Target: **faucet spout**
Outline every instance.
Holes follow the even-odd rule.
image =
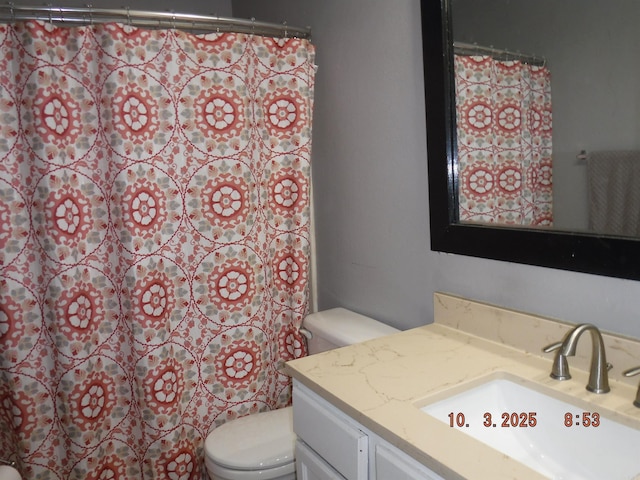
[[[578,341],[581,336],[584,332],[589,331],[591,335],[592,343],[592,351],[589,380],[586,389],[595,393],[606,393],[610,391],[608,380],[608,373],[609,365],[607,364],[604,343],[602,336],[597,327],[591,324],[580,324],[567,334],[556,354],[554,361],[551,377],[560,380],[565,380],[571,378],[568,367],[567,357],[575,355]]]

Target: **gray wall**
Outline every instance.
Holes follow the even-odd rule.
[[[492,303],[573,322],[593,322],[604,329],[640,338],[640,282],[630,281],[432,252],[429,246],[426,151],[419,0],[232,0],[234,15],[279,22],[285,19],[291,25],[311,25],[317,51],[316,103],[314,116],[313,173],[318,244],[319,306],[325,308],[341,305],[371,315],[401,328],[408,328],[432,322],[433,291],[445,291]]]

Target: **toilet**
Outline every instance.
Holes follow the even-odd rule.
[[[207,437],[205,443],[205,467],[211,480],[296,480],[294,450],[296,437],[293,430],[292,407],[279,409],[247,416],[228,422],[213,430]],[[303,322],[302,332],[308,339],[308,347],[309,355],[398,332],[399,330],[367,317],[342,308],[335,308],[308,315]]]

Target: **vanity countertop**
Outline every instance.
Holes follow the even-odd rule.
[[[286,372],[369,429],[447,479],[540,479],[545,477],[467,435],[458,429],[425,414],[419,408],[451,389],[500,373],[513,375],[573,397],[594,407],[614,412],[618,418],[637,427],[640,423],[640,410],[632,405],[638,380],[624,379],[619,372],[640,363],[640,341],[604,334],[608,359],[615,367],[610,374],[611,393],[598,395],[586,391],[591,340],[586,335],[576,357],[569,358],[572,380],[560,382],[549,378],[554,354],[542,354],[541,348],[562,338],[572,326],[557,321],[471,301],[445,294],[435,294],[435,323],[362,343],[287,362]]]

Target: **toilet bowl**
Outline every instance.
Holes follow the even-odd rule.
[[[225,423],[209,434],[205,442],[205,465],[210,477],[214,480],[246,480],[259,479],[266,480],[279,479],[295,479],[294,451],[295,437],[293,430],[292,408],[285,408],[247,416]]]
[[[213,430],[207,437],[205,444],[205,466],[211,480],[296,480],[294,450],[296,437],[293,431],[292,407],[279,409],[247,416],[228,422]],[[398,332],[399,330],[367,317],[342,308],[335,308],[306,316],[303,325],[308,341],[309,355]]]

